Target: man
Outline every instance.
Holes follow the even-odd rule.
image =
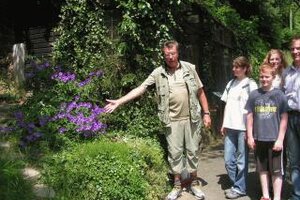
[[[106,112],[111,113],[119,106],[143,94],[150,85],[155,84],[157,93],[159,98],[158,107],[158,113],[159,119],[165,124],[165,133],[168,145],[168,160],[172,171],[174,175],[174,187],[167,197],[168,200],[174,200],[181,194],[181,178],[180,174],[183,172],[185,165],[192,178],[191,190],[198,199],[204,199],[206,195],[200,190],[200,185],[197,179],[197,168],[199,159],[197,153],[201,136],[200,133],[202,124],[201,113],[201,106],[203,111],[203,122],[205,127],[209,127],[211,123],[210,115],[207,100],[202,83],[195,70],[195,66],[190,63],[179,60],[179,44],[175,41],[168,41],[163,44],[162,50],[164,55],[165,65],[155,69],[141,85],[134,89],[124,96],[116,100],[106,100],[109,102],[105,107]]]
[[[283,76],[284,83],[283,86],[284,91],[287,98],[289,108],[288,115],[287,143],[288,157],[291,169],[291,179],[293,186],[293,191],[290,200],[300,200],[300,36],[297,36],[292,39],[290,48],[293,61],[292,65],[290,66],[284,71]]]

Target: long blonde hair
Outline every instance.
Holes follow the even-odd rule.
[[[264,60],[263,59],[263,64],[270,64],[270,58],[272,54],[276,54],[280,55],[281,61],[281,63],[278,69],[277,70],[277,74],[281,75],[284,68],[285,69],[287,67],[287,63],[283,53],[280,49],[271,49],[267,54]]]

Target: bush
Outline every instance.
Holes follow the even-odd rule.
[[[43,180],[49,185],[53,187],[57,194],[57,199],[89,199],[87,200],[98,199],[108,200],[117,199],[128,199],[132,200],[149,199],[160,199],[159,196],[163,194],[167,184],[167,168],[163,159],[163,154],[158,144],[152,141],[148,141],[136,139],[124,140],[115,142],[105,139],[97,141],[79,145],[71,151],[65,151],[48,158],[43,171]]]
[[[27,76],[32,78],[26,80],[26,87],[32,94],[15,112],[16,123],[15,127],[17,127],[16,133],[20,138],[20,146],[30,152],[36,154],[44,153],[50,150],[59,150],[68,146],[75,141],[94,138],[104,133],[106,125],[101,123],[100,116],[103,111],[99,104],[98,95],[95,89],[99,87],[98,82],[103,73],[101,70],[95,68],[81,73],[76,73],[64,66],[53,65],[50,61],[44,60],[31,60],[29,65],[25,68]]]

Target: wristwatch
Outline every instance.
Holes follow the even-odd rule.
[[[204,112],[203,115],[210,115],[210,112]]]

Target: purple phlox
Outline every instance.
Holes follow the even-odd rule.
[[[39,124],[40,126],[44,126],[49,122],[50,118],[49,116],[40,116],[39,119]]]
[[[58,132],[61,134],[62,134],[67,131],[67,128],[63,127],[59,128]]]
[[[48,122],[50,118],[47,116],[45,116],[39,117],[39,123],[35,124],[34,122],[25,122],[24,115],[20,110],[19,112],[15,112],[14,115],[16,119],[17,125],[21,128],[26,130],[28,134],[25,138],[23,142],[31,142],[36,140],[42,137],[42,133],[36,130],[39,128],[36,126],[43,126]]]
[[[47,68],[51,66],[49,62],[47,61],[43,64],[45,69],[46,68]]]
[[[57,72],[58,72],[62,71],[62,67],[60,66],[54,66],[54,70]]]
[[[80,107],[88,108],[88,109],[92,108],[92,103],[88,102],[79,102],[77,106],[77,108],[82,108]]]
[[[29,122],[27,125],[27,130],[29,133],[33,133],[35,131],[36,127],[34,123],[33,122]]]
[[[64,110],[60,109],[60,111],[57,115],[53,117],[53,120],[64,119],[66,119],[71,123],[77,126],[76,131],[83,133],[86,132],[102,132],[106,129],[106,125],[99,121],[98,116],[105,111],[104,110],[104,109],[100,107],[89,102],[81,102],[77,103],[76,101],[73,101],[68,104]],[[67,131],[64,129],[60,130],[59,128],[59,132],[60,134],[62,130]]]
[[[26,69],[30,71],[24,73],[26,79],[27,78],[31,78],[35,76],[37,71],[38,72],[45,70],[43,69],[45,69],[50,67],[50,63],[47,61],[41,64],[37,64],[36,62],[32,61],[31,60],[29,69]]]
[[[92,110],[92,112],[93,114],[99,116],[97,115],[101,115],[100,114],[105,112],[104,108],[102,108],[98,106],[94,106]]]
[[[104,132],[107,127],[106,125],[101,122],[97,120],[94,120],[89,123],[85,123],[81,124],[81,126],[75,130],[79,131],[77,132],[84,132],[88,131],[95,132],[101,131],[99,132]]]
[[[69,103],[66,108],[66,112],[68,113],[72,111],[73,109],[77,107],[77,102],[75,101],[73,101]]]
[[[34,133],[30,134],[25,137],[25,142],[33,142],[41,138],[42,137],[42,133],[40,132],[32,132]]]
[[[42,64],[36,66],[37,71],[41,71],[49,67],[50,65],[50,63],[48,62],[46,62]]]
[[[80,99],[80,95],[76,95],[75,97],[74,95],[74,101],[76,101],[76,102]]]
[[[27,128],[27,125],[24,120],[24,114],[20,111],[16,112],[15,111],[14,116],[15,116],[17,125],[22,128]]]
[[[83,81],[79,82],[78,85],[80,87],[82,87],[91,82],[92,78],[93,77],[89,77]]]
[[[74,73],[68,72],[62,72],[61,71],[54,73],[51,77],[51,79],[57,80],[65,83],[70,82],[75,80],[76,76]]]
[[[24,115],[23,112],[19,111],[17,112],[15,112],[14,115],[17,120],[23,120],[24,119]]]
[[[65,118],[67,114],[62,111],[63,112],[60,112],[50,119],[50,121],[53,121]]]
[[[5,133],[10,132],[14,130],[16,130],[16,128],[12,127],[0,127],[0,133]]]
[[[89,75],[91,77],[95,76],[99,77],[103,75],[103,71],[101,70],[96,70],[98,71],[90,72]]]
[[[85,86],[86,85],[91,82],[92,78],[95,77],[99,77],[103,75],[103,71],[101,70],[96,70],[98,71],[90,72],[88,76],[85,80],[78,83],[78,86],[81,87]]]

